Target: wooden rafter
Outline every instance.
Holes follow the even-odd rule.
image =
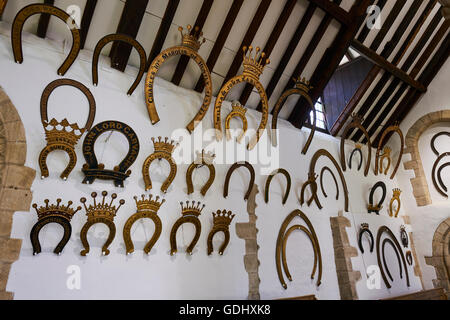
[[[242,47],[250,45],[253,40],[260,25],[272,1],[273,0],[261,0],[260,4],[244,37],[232,63],[222,84],[221,87],[230,79],[237,74],[243,60],[242,51]]]
[[[358,41],[362,43],[364,43],[364,42],[371,30],[368,25],[369,24],[364,24],[363,28],[359,34],[357,38]],[[387,1],[388,0],[379,0],[376,4],[377,7],[382,11]]]
[[[195,26],[202,30],[210,11],[213,4],[214,0],[204,0],[196,20],[194,26],[191,31],[191,34],[194,34],[195,30]],[[173,76],[172,81],[175,85],[179,85],[181,81],[186,69],[189,62],[189,57],[183,55],[180,58],[177,65]]]
[[[81,49],[83,49],[84,48],[87,36],[90,26],[95,9],[97,4],[97,0],[87,0],[85,8],[83,14],[80,27]]]
[[[224,22],[217,38],[208,58],[207,63],[208,69],[212,72],[222,50],[228,37],[232,27],[242,5],[244,0],[234,0]],[[200,76],[195,87],[195,91],[202,92],[204,88],[204,81],[203,76]]]
[[[125,4],[117,30],[117,32],[131,36],[132,38],[136,38],[149,0],[127,0]],[[127,65],[131,53],[132,47],[130,44],[122,42],[114,42],[110,51],[111,63],[111,67],[120,71],[124,71]]]
[[[283,9],[275,25],[263,50],[265,53],[267,58],[269,58],[278,40],[280,35],[286,24],[293,10],[297,0],[287,0]],[[242,105],[246,104],[251,93],[253,88],[253,86],[247,83],[244,89],[239,100]]]
[[[312,86],[314,87],[311,92],[311,97],[313,101],[317,101],[317,100],[332,76],[349,47],[351,40],[353,40],[357,33],[366,16],[366,11],[368,7],[372,2],[371,0],[362,0],[355,2],[350,11],[352,22],[349,26],[342,25],[331,46],[326,51],[326,52],[320,61],[310,80]],[[295,127],[302,127],[308,109],[308,105],[304,99],[300,99],[290,116],[289,120]]]
[[[331,1],[327,0],[308,0],[313,3],[318,7],[319,7],[323,10],[328,14],[345,26],[349,26],[351,23],[352,18],[348,12],[343,9],[337,4]]]
[[[46,36],[49,23],[51,15],[49,14],[41,14],[39,18],[37,33],[38,37],[43,38],[47,37]],[[44,3],[50,5],[54,5],[54,0],[45,0]]]

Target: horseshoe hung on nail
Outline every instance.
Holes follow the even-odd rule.
[[[242,132],[240,134],[236,139],[236,141],[240,144],[248,129],[248,122],[246,117],[246,113],[247,109],[241,105],[238,101],[236,101],[232,103],[232,110],[227,116],[225,122],[225,127],[227,140],[231,140],[230,123],[231,119],[234,118],[240,118],[242,122],[243,126]]]
[[[211,255],[213,251],[213,238],[217,232],[223,232],[224,236],[224,241],[221,246],[218,253],[222,256],[228,244],[230,239],[229,226],[235,215],[230,211],[224,210],[215,212],[217,213],[212,213],[213,217],[213,226],[208,236],[207,241],[207,255]]]
[[[278,174],[281,174],[285,176],[287,183],[285,194],[282,201],[282,204],[285,205],[289,196],[290,191],[291,187],[291,179],[290,175],[287,170],[286,170],[282,168],[276,170],[270,175],[269,175],[266,181],[265,190],[265,202],[268,203],[269,201],[269,190],[272,179]]]
[[[446,168],[448,166],[450,166],[450,163],[446,163],[442,165],[439,169],[437,167],[441,160],[445,157],[450,156],[450,152],[446,152],[439,155],[439,156],[436,160],[433,165],[432,172],[432,180],[433,184],[438,192],[443,196],[447,198],[448,198],[447,192],[447,188],[444,183],[442,179],[441,174],[442,170]],[[437,176],[439,183],[436,180],[436,176]]]
[[[373,235],[369,228],[369,224],[365,223],[364,222],[361,226],[358,237],[358,245],[361,252],[362,253],[364,254],[364,249],[362,243],[362,237],[365,232],[369,237],[370,239],[370,250],[371,254],[373,252],[375,243]]]
[[[203,149],[201,153],[197,152],[197,158],[189,167],[186,173],[186,181],[187,185],[188,195],[194,193],[194,188],[192,178],[193,173],[195,169],[200,168],[204,166],[208,167],[210,174],[206,184],[201,188],[201,193],[204,197],[213,183],[215,179],[215,175],[216,171],[213,162],[216,155],[211,152],[206,152]]]
[[[228,194],[229,186],[230,179],[233,172],[240,167],[244,167],[247,168],[250,174],[250,180],[248,189],[244,197],[245,202],[249,197],[253,188],[254,183],[255,179],[255,172],[253,166],[249,163],[245,161],[243,162],[238,162],[232,165],[228,171],[226,177],[224,186],[224,190],[223,197],[227,198]]]
[[[398,123],[395,124],[385,129],[383,133],[379,142],[376,154],[375,165],[375,175],[378,175],[379,171],[380,155],[381,149],[388,134],[392,132],[397,133],[400,139],[401,144],[400,148],[400,152],[398,158],[397,163],[390,177],[391,181],[394,178],[399,168],[402,158],[404,150],[404,145],[405,143],[403,134],[399,127]]]
[[[368,213],[376,213],[378,216],[382,208],[382,204],[383,204],[386,197],[386,186],[384,182],[380,181],[375,184],[370,191],[368,209]],[[375,191],[380,188],[381,188],[382,192],[382,196],[379,202],[375,206],[374,201],[374,197]]]
[[[335,183],[336,189],[336,200],[339,200],[339,188],[337,180],[334,174],[329,167],[326,166],[322,168],[320,175],[320,184],[323,195],[327,198],[328,196],[325,191],[325,189],[323,183],[323,177],[325,172],[328,171],[331,175]]]
[[[304,206],[303,205],[305,202],[305,192],[307,187],[311,185],[311,194],[312,192],[311,198],[307,201],[307,205],[310,206],[313,201],[316,201],[316,203],[319,203],[319,209],[322,209],[322,206],[321,206],[319,201],[318,200],[317,189],[318,191],[317,183],[316,181],[318,177],[315,173],[311,174],[309,172],[308,176],[308,180],[303,184],[301,191],[300,201],[300,205]]]
[[[355,147],[355,148],[351,153],[350,158],[349,156],[349,161],[348,163],[349,169],[352,169],[352,160],[355,154],[358,153],[360,157],[359,156],[359,160],[360,158],[357,170],[360,171],[363,163],[363,158],[362,147],[360,144],[356,144]]]

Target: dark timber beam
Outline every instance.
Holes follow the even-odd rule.
[[[379,55],[374,51],[366,47],[358,41],[354,40],[351,44],[352,48],[359,52],[362,55],[372,62],[399,79],[408,84],[414,88],[424,93],[426,90],[425,86],[424,86],[415,80],[405,72],[394,65]]]
[[[371,30],[368,25],[369,24],[364,24],[364,26],[359,35],[358,36],[357,40],[362,43],[364,43],[364,42]],[[380,11],[382,11],[387,1],[388,0],[379,0],[376,4],[376,6],[380,8]]]
[[[275,25],[263,50],[265,53],[267,58],[269,58],[278,40],[280,35],[284,28],[298,0],[287,0],[283,9]],[[246,105],[252,91],[253,86],[247,83],[244,89],[239,100],[242,105]]]
[[[195,30],[195,26],[202,30],[211,9],[214,0],[204,0],[202,6],[195,22],[194,26],[191,31],[191,34],[194,34]],[[189,57],[182,55],[179,60],[173,76],[172,81],[175,85],[179,85],[181,81],[186,69],[189,62]]]
[[[95,9],[97,4],[97,0],[87,0],[85,8],[83,14],[80,27],[81,49],[83,49],[84,48],[87,36],[90,26]]]
[[[131,36],[132,38],[136,38],[146,10],[147,5],[149,0],[127,0],[125,4],[117,30],[117,33],[125,34]],[[111,63],[111,67],[123,72],[126,67],[133,47],[130,44],[121,42],[114,42],[110,51]]]
[[[241,65],[243,60],[242,49],[245,46],[249,46],[253,40],[260,25],[272,1],[273,0],[261,0],[260,4],[254,17],[244,37],[232,63],[222,84],[221,87],[230,79],[236,75]]]
[[[228,37],[235,20],[243,3],[243,0],[234,0],[220,31],[208,58],[207,63],[208,69],[212,72],[222,50]],[[196,83],[195,91],[202,92],[204,88],[204,80],[202,75]]]
[[[148,69],[151,63],[162,50],[165,41],[171,25],[179,4],[179,0],[169,0],[163,17],[155,39],[153,43],[151,51],[148,56],[147,69]]]
[[[308,0],[313,3],[318,7],[319,7],[338,21],[342,24],[346,26],[348,26],[351,24],[352,20],[350,13],[341,8],[339,5],[328,0]]]
[[[43,38],[47,37],[46,36],[47,31],[51,15],[49,14],[45,14],[45,13],[40,15],[38,24],[37,33],[38,37]],[[54,5],[54,0],[45,0],[43,4]]]
[[[348,26],[341,26],[341,27],[331,46],[329,47],[319,63],[310,80],[312,86],[314,87],[310,94],[313,101],[317,101],[339,64],[357,33],[366,16],[366,11],[368,7],[372,2],[371,0],[361,0],[355,2],[350,11],[352,23]],[[289,121],[296,127],[301,128],[302,126],[309,107],[305,99],[300,99],[290,116]]]

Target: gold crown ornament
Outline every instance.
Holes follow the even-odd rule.
[[[67,119],[64,119],[60,122],[53,118],[50,122],[43,122],[46,137],[46,141],[50,144],[55,144],[60,143],[65,144],[73,148],[84,133],[85,132],[85,128],[80,129],[78,124],[70,124]],[[57,127],[61,127],[61,129],[57,129]],[[70,127],[70,131],[66,130]],[[79,134],[76,133],[78,130]]]
[[[363,223],[362,222],[361,227],[364,231],[364,229],[369,229],[369,224],[367,223]]]
[[[145,195],[141,195],[141,201],[137,196],[133,196],[136,203],[137,209],[139,211],[148,211],[157,212],[165,201],[165,199],[162,199],[162,201],[159,201],[160,197],[158,196],[157,195],[153,201],[153,195],[150,194],[147,200],[145,197]]]
[[[295,83],[295,88],[296,88],[303,91],[307,94],[309,94],[310,90],[314,89],[312,88],[315,88],[310,85],[310,81],[308,80],[304,77],[299,76],[298,78],[293,78],[293,80]]]
[[[200,49],[201,45],[207,41],[204,37],[201,41],[199,38],[203,36],[203,32],[201,32],[199,27],[197,26],[196,25],[193,29],[191,25],[187,25],[186,30],[187,28],[188,33],[183,33],[184,28],[180,26],[178,29],[181,34],[182,38],[182,45],[191,49],[195,51],[196,52]]]
[[[193,201],[192,201],[190,205],[188,200],[186,203],[180,202],[181,207],[183,216],[193,216],[197,217],[201,215],[201,213],[205,206],[203,203],[203,205],[199,202],[198,201],[196,206],[195,203],[197,202]]]
[[[157,141],[153,136],[151,139],[154,145],[154,151],[157,152],[161,152],[165,153],[172,154],[174,150],[179,144],[172,140],[169,141],[169,139],[167,136],[163,141],[161,136],[159,136]]]
[[[219,254],[222,255],[228,245],[230,236],[229,231],[229,226],[235,215],[231,211],[223,210],[218,210],[212,213],[213,217],[213,226],[208,236],[207,243],[207,251],[208,255],[211,255],[213,251],[213,243],[212,241],[215,234],[219,232],[223,232],[225,236],[224,241],[219,250]]]
[[[266,55],[264,51],[262,53],[260,47],[256,47],[255,53],[254,57],[252,54],[253,50],[253,46],[243,46],[243,60],[244,74],[249,75],[258,79],[261,75],[266,65],[270,64],[270,59],[265,59]]]
[[[213,211],[213,221],[214,225],[225,227],[228,227],[235,216],[231,211],[223,210],[222,211],[218,210],[215,214]]]
[[[49,205],[49,199],[44,199],[45,207],[42,206],[38,208],[37,203],[33,204],[33,207],[36,211],[39,220],[50,217],[57,217],[55,216],[61,217],[70,221],[77,212],[82,209],[80,205],[77,209],[70,208],[73,203],[72,201],[69,201],[67,205],[60,205],[62,199],[57,199],[57,203]]]

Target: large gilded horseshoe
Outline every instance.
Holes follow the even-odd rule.
[[[180,55],[184,55],[189,57],[199,66],[203,76],[205,85],[205,95],[202,106],[196,115],[186,127],[189,132],[192,133],[197,125],[202,121],[208,110],[212,99],[212,84],[211,75],[206,63],[198,53],[190,48],[183,46],[176,46],[165,50],[156,57],[151,64],[147,74],[145,86],[145,92],[147,108],[151,121],[153,125],[160,121],[155,105],[154,98],[154,80],[159,69],[166,60],[173,56]]]
[[[404,150],[404,139],[403,134],[398,125],[394,125],[389,127],[388,127],[383,133],[378,145],[375,162],[375,175],[378,175],[378,170],[381,148],[383,145],[384,140],[386,137],[390,132],[394,132],[398,134],[400,138],[401,142],[400,153],[397,162],[396,166],[390,178],[392,180],[395,176],[399,168],[402,158]]]
[[[232,173],[238,168],[241,167],[246,167],[250,173],[250,179],[249,186],[247,192],[244,197],[245,202],[248,199],[253,188],[254,183],[255,179],[255,172],[253,166],[249,163],[245,161],[246,162],[238,162],[232,165],[228,171],[226,177],[224,187],[224,191],[223,195],[226,199],[228,195],[229,184]]]
[[[313,269],[311,275],[311,279],[314,279],[314,276],[316,272],[318,259],[317,254],[317,247],[315,242],[311,234],[308,229],[301,225],[294,225],[287,230],[283,240],[282,253],[282,261],[286,276],[290,282],[291,280],[292,282],[292,277],[289,270],[287,262],[286,247],[286,245],[290,235],[293,231],[300,230],[304,232],[307,235],[311,242],[313,247],[314,255],[314,260]]]
[[[93,56],[92,65],[92,77],[94,86],[98,86],[98,64],[100,53],[104,46],[110,42],[116,42],[116,41],[128,43],[136,49],[139,54],[140,58],[140,69],[135,81],[127,92],[128,96],[131,96],[134,91],[139,84],[145,72],[145,67],[147,63],[147,59],[145,50],[139,42],[133,38],[125,34],[110,34],[100,39],[95,48]]]
[[[430,142],[430,144],[432,151],[436,154],[434,155],[439,156],[440,154],[437,150],[435,146],[435,142],[438,137],[443,136],[445,135],[450,137],[450,132],[441,132],[435,135],[434,135]]]
[[[301,89],[300,87],[296,87],[285,92],[278,100],[273,110],[272,123],[272,145],[276,147],[278,145],[276,132],[279,113],[284,105],[285,101],[292,95],[296,94],[301,96],[305,98],[313,112],[313,122],[311,131],[307,141],[305,145],[302,150],[302,154],[306,155],[309,148],[313,140],[316,129],[316,111],[313,103],[309,95],[305,89]]]
[[[34,225],[31,231],[30,235],[30,239],[32,244],[33,250],[33,255],[37,255],[37,254],[41,253],[41,246],[39,240],[39,233],[44,226],[51,223],[56,223],[62,226],[64,230],[64,234],[63,237],[56,247],[53,252],[59,255],[63,250],[66,245],[70,239],[72,231],[72,227],[71,226],[70,221],[65,218],[57,216],[50,216],[41,219]]]
[[[277,239],[275,259],[276,259],[276,267],[279,280],[282,285],[284,289],[287,289],[287,285],[284,279],[282,271],[282,265],[281,261],[282,257],[282,248],[284,239],[286,232],[288,226],[294,218],[298,216],[300,218],[305,222],[312,237],[316,245],[316,252],[318,260],[318,273],[317,286],[320,286],[321,282],[322,274],[322,259],[320,247],[314,228],[310,221],[307,217],[301,210],[296,210],[289,214],[286,218],[281,225],[279,233]]]
[[[160,219],[156,213],[152,212],[137,212],[128,218],[125,224],[123,231],[123,236],[126,248],[126,253],[130,254],[134,252],[134,246],[133,242],[131,238],[131,228],[135,222],[141,219],[148,218],[152,220],[155,226],[155,230],[153,235],[144,248],[144,253],[149,254],[151,250],[158,240],[161,234],[162,230],[162,223]]]
[[[326,166],[322,168],[320,175],[320,184],[323,195],[327,198],[328,196],[325,191],[325,189],[323,183],[323,178],[325,171],[328,171],[331,175],[335,183],[336,189],[336,200],[339,200],[339,186],[336,178],[334,174],[329,167]]]
[[[390,199],[389,210],[389,214],[392,218],[393,217],[397,218],[400,211],[401,205],[400,197],[401,191],[400,189],[396,188],[397,189],[393,189],[393,196],[391,200]],[[393,210],[393,204],[396,200],[398,204],[398,205],[395,212]]]
[[[63,76],[74,62],[80,51],[81,45],[80,31],[74,19],[66,12],[52,5],[44,4],[32,4],[25,7],[18,12],[13,22],[11,31],[12,47],[15,61],[20,64],[23,62],[22,41],[22,32],[25,21],[31,16],[37,14],[48,14],[57,17],[67,24],[72,34],[73,43],[69,55],[58,70],[58,75]]]
[[[390,289],[391,287],[390,283],[389,283],[385,273],[381,262],[380,249],[380,243],[383,233],[387,233],[387,234],[394,243],[402,261],[406,275],[407,286],[410,287],[410,283],[409,278],[406,262],[403,252],[399,243],[395,236],[390,229],[386,226],[381,226],[378,231],[376,243],[377,257],[378,265],[384,282],[387,288]]]
[[[339,174],[344,191],[345,205],[345,211],[349,213],[349,203],[348,190],[345,178],[340,167],[338,163],[332,155],[326,150],[325,149],[321,149],[316,152],[312,158],[310,165],[310,168],[309,173],[311,176],[315,174],[315,169],[317,162],[322,156],[326,157],[333,163],[337,170]],[[322,207],[318,198],[316,196],[315,201],[318,207],[320,208]]]
[[[386,269],[386,272],[391,281],[395,281],[394,280],[389,270],[388,266],[386,262],[385,255],[385,247],[388,242],[390,245],[394,250],[397,257],[398,262],[400,271],[400,278],[403,279],[402,267],[400,259],[400,256],[396,248],[394,243],[389,238],[385,238],[382,243],[382,256],[384,268]]]
[[[194,237],[187,249],[186,252],[191,255],[193,250],[199,239],[201,232],[201,225],[200,221],[197,217],[193,216],[183,216],[176,221],[171,230],[170,237],[171,250],[170,254],[173,255],[177,253],[177,249],[176,236],[177,231],[181,225],[187,223],[191,223],[195,226],[196,232]]]
[[[99,217],[88,221],[84,224],[80,233],[81,242],[82,242],[84,249],[80,252],[81,256],[86,256],[90,252],[90,248],[89,243],[87,239],[87,233],[91,226],[98,223],[102,223],[106,225],[109,229],[109,235],[105,243],[102,248],[102,254],[105,256],[109,255],[110,251],[108,248],[113,241],[116,233],[116,228],[114,222],[105,218]]]
[[[186,175],[186,179],[188,194],[190,194],[194,193],[194,188],[193,184],[192,175],[194,170],[201,167],[205,165],[208,167],[210,174],[208,179],[204,186],[202,187],[201,192],[202,195],[205,196],[207,192],[213,183],[215,178],[215,168],[213,164],[200,164],[192,163],[188,168]]]
[[[363,133],[367,140],[368,155],[368,159],[366,165],[364,175],[367,177],[370,168],[371,158],[372,146],[370,141],[370,137],[366,129],[362,125],[363,119],[358,115],[354,113],[352,122],[350,122],[344,130],[341,137],[340,148],[340,156],[342,171],[346,172],[345,150],[344,146],[345,140],[353,129],[359,129]],[[361,153],[361,164],[362,162],[362,151]],[[353,152],[352,155],[353,157]]]
[[[287,170],[286,170],[282,168],[276,170],[270,175],[269,175],[266,181],[265,190],[265,202],[268,203],[269,201],[269,192],[270,184],[275,175],[280,174],[284,175],[286,178],[287,184],[285,193],[282,202],[283,205],[285,205],[288,199],[291,187],[291,179],[290,175]]]
[[[153,161],[157,159],[165,159],[169,163],[170,167],[170,171],[169,175],[164,182],[161,187],[161,192],[165,193],[175,178],[177,172],[177,168],[176,164],[170,154],[165,153],[161,152],[155,152],[148,157],[144,162],[142,170],[143,177],[145,185],[145,191],[152,189],[152,183],[149,172],[150,166]]]

